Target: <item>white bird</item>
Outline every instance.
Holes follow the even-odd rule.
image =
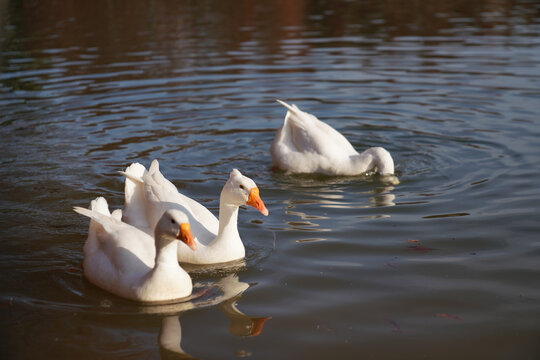
[[[188,252],[182,244],[178,247],[178,260],[185,263],[198,264],[205,264],[222,263],[245,258],[245,249],[237,228],[238,207],[244,205],[249,205],[260,211],[263,215],[268,216],[268,211],[259,195],[259,190],[254,181],[240,173],[237,169],[233,169],[228,180],[221,191],[219,214],[219,220],[204,206],[192,199],[178,192],[177,188],[160,173],[158,160],[154,160],[148,171],[139,163],[132,164],[123,172],[126,176],[125,191],[124,221],[148,232],[154,228],[157,220],[166,209],[179,209],[188,216],[197,250]]]
[[[283,125],[278,131],[271,146],[271,154],[274,165],[283,170],[293,173],[319,173],[329,175],[356,175],[371,171],[376,171],[382,175],[389,175],[394,173],[394,162],[389,152],[381,147],[372,147],[361,153],[357,152],[346,138],[335,129],[308,113],[302,111],[295,105],[290,105],[282,101],[276,100],[288,109]]]
[[[133,226],[121,221],[121,211],[110,212],[105,198],[99,197],[91,202],[90,209],[74,207],[74,211],[80,214],[91,218],[88,237],[84,247],[84,260],[83,264],[84,274],[90,282],[116,295],[132,300],[143,302],[162,302],[176,300],[190,295],[192,290],[192,282],[190,276],[178,265],[177,256],[179,240],[191,247],[195,248],[187,216],[179,210],[169,210],[164,213],[156,224],[153,237],[138,229]]]

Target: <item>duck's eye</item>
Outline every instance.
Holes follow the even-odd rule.
[[[171,219],[171,223],[174,224],[176,224],[176,221],[173,219]]]
[[[242,183],[239,187],[243,190],[245,190],[244,184],[243,186]]]

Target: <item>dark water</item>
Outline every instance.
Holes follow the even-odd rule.
[[[173,358],[181,349],[197,358],[314,359],[338,358],[407,359],[539,359],[540,351],[540,5],[534,1],[276,1],[5,1],[0,1],[0,270],[1,358],[6,359],[39,358],[49,359]],[[194,301],[173,306],[145,307],[118,299],[89,284],[81,275],[82,252],[88,221],[70,210],[74,206],[87,206],[95,196],[105,196],[115,208],[123,205],[123,178],[116,172],[135,160],[147,165],[157,157],[165,174],[186,194],[217,212],[219,191],[233,166],[257,181],[271,215],[265,218],[252,209],[241,209],[238,224],[249,254],[245,262],[226,269],[191,268],[196,288]],[[286,113],[275,98],[294,103],[343,132],[357,149],[382,145],[393,154],[401,184],[389,187],[376,176],[344,177],[291,176],[272,170],[269,146]]]

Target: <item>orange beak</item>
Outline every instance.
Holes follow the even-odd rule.
[[[188,223],[183,223],[180,225],[180,229],[177,238],[182,241],[187,245],[194,251],[198,248],[195,242],[192,234],[190,230],[190,224]]]
[[[269,212],[268,211],[259,195],[259,190],[257,187],[253,187],[250,191],[249,197],[247,202],[246,204],[251,206],[258,210],[265,216],[267,216]]]
[[[264,323],[268,320],[272,318],[270,317],[265,317],[263,318],[252,318],[252,328],[250,332],[250,335],[253,336],[258,336],[261,332],[263,328]]]

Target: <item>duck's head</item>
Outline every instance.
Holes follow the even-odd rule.
[[[190,225],[186,214],[178,210],[171,209],[164,212],[156,226],[155,233],[157,239],[160,235],[165,238],[172,240],[178,239],[188,245],[192,250],[196,250],[196,244],[190,230]]]
[[[233,169],[230,174],[230,176],[221,193],[222,199],[228,203],[238,206],[245,205],[251,206],[260,211],[263,215],[268,216],[268,211],[259,195],[259,189],[253,180],[241,174],[239,170]]]

